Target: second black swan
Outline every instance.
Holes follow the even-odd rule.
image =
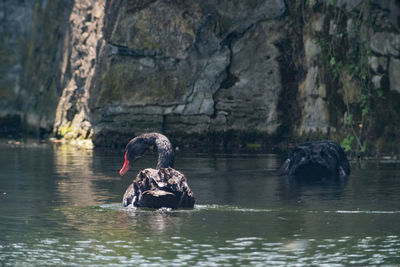
[[[170,142],[167,137],[159,133],[145,133],[134,138],[127,144],[124,157],[125,161],[120,173],[122,177],[130,168],[133,162],[142,156],[151,146],[156,146],[158,153],[158,160],[156,169],[148,168],[139,172],[136,178],[127,189],[123,197],[123,205],[126,206],[132,205],[136,207],[159,208],[193,208],[194,204],[194,195],[187,183],[186,177],[180,172],[174,169],[174,153]]]
[[[307,179],[308,178],[346,177],[350,174],[350,166],[345,153],[338,143],[328,140],[324,140],[322,141],[317,141],[304,143],[298,145],[290,151],[288,158],[283,164],[279,172],[280,175],[286,175],[290,177]]]

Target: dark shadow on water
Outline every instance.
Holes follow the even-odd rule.
[[[290,186],[308,186],[312,187],[312,186],[333,187],[331,186],[338,187],[342,187],[344,188],[348,182],[349,177],[334,177],[314,176],[298,176],[294,177],[286,177],[286,183]]]
[[[324,209],[329,207],[327,203],[339,203],[345,196],[345,190],[349,183],[349,178],[329,177],[294,177],[280,176],[281,182],[279,186],[280,203],[284,205],[303,207],[313,207],[313,209]]]

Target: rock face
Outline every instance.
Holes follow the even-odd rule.
[[[91,97],[90,93],[99,70],[99,54],[103,52],[104,43],[102,30],[104,21],[104,1],[89,1],[75,1],[69,17],[69,27],[64,39],[64,43],[68,44],[68,49],[63,50],[62,67],[62,75],[65,80],[65,86],[57,106],[54,124],[54,132],[62,135],[66,139],[87,139],[91,137],[92,133],[92,127],[88,102]]]
[[[53,1],[5,1],[0,7],[0,18],[1,22],[0,33],[0,47],[1,51],[0,62],[0,135],[4,136],[9,134],[18,136],[24,130],[39,135],[52,131],[54,125],[55,111],[64,83],[60,72],[62,51],[69,45],[62,41],[68,27],[68,18],[72,5],[72,1],[65,1],[57,3]]]
[[[51,132],[65,139],[93,140],[95,145],[123,146],[131,136],[150,131],[166,132],[176,143],[195,142],[229,146],[230,142],[264,143],[272,136],[281,141],[286,138],[301,139],[316,135],[341,140],[350,132],[350,125],[364,125],[361,138],[377,142],[378,146],[370,145],[378,150],[393,150],[392,144],[399,136],[400,113],[398,107],[400,99],[399,78],[400,43],[399,20],[400,6],[397,0],[288,1],[280,0],[222,1],[100,0],[6,2],[0,8],[2,54],[0,61],[0,109],[0,134],[4,135],[26,129],[42,134]]]
[[[141,5],[131,5],[125,2],[115,1],[108,7],[115,12],[115,16],[106,21],[107,29],[105,36],[107,52],[102,55],[103,73],[98,85],[90,95],[97,95],[88,101],[93,115],[94,143],[100,143],[112,133],[119,132],[119,136],[154,129],[172,134],[176,133],[185,135],[227,131],[232,130],[273,134],[279,125],[277,114],[277,101],[281,87],[278,61],[279,51],[274,44],[282,35],[279,28],[283,22],[272,21],[281,17],[286,9],[283,1],[255,1],[247,3],[238,2],[234,4],[227,1],[217,5],[211,1],[193,1],[177,2],[149,1]]]
[[[303,113],[299,128],[299,132],[303,133],[320,131],[324,133],[327,133],[329,126],[329,114],[326,99],[327,101],[326,87],[319,74],[321,72],[317,63],[320,56],[321,58],[321,48],[317,43],[317,39],[310,39],[306,36],[304,36],[305,44],[304,48],[306,61],[305,60],[305,65],[307,72],[304,82],[303,80],[299,85],[298,99],[301,100]]]
[[[389,73],[391,89],[399,93],[400,93],[400,60],[393,57],[391,57],[390,62],[389,69]]]

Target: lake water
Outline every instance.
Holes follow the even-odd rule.
[[[275,265],[296,266],[325,265],[329,266],[370,265],[400,264],[400,164],[395,162],[365,162],[362,169],[354,167],[348,181],[333,183],[293,184],[275,174],[284,158],[276,154],[216,154],[177,152],[175,167],[187,176],[189,184],[196,197],[196,207],[191,210],[157,211],[122,208],[121,201],[123,193],[139,169],[155,166],[155,155],[149,155],[139,160],[134,168],[123,177],[118,174],[123,162],[123,151],[89,151],[73,149],[66,146],[40,145],[0,145],[0,266],[60,265],[167,266],[257,266]]]

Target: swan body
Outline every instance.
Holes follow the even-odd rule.
[[[328,140],[321,141],[309,142],[297,145],[289,154],[288,159],[283,164],[279,172],[280,175],[286,175],[290,177],[307,179],[308,178],[347,177],[350,173],[350,166],[345,153],[338,143]]]
[[[139,172],[136,178],[127,189],[123,197],[123,204],[125,207],[131,205],[136,207],[159,208],[163,207],[176,209],[177,208],[192,208],[194,205],[194,195],[187,183],[186,177],[180,172],[174,169],[174,153],[170,141],[164,135],[157,133],[148,133],[137,136],[127,144],[125,151],[125,162],[119,174],[123,175],[129,170],[132,163],[144,154],[149,147],[154,146],[158,149],[158,160],[156,169],[148,168]]]

